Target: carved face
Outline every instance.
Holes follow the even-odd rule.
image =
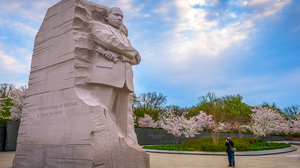
[[[123,11],[122,13],[121,9],[117,8],[112,8],[112,10],[110,14],[108,15],[107,20],[108,24],[109,24],[114,27],[118,29],[122,26],[123,20]]]

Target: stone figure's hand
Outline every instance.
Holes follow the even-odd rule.
[[[105,51],[102,47],[99,47],[95,50],[102,55],[108,60],[113,61],[115,63],[119,62],[117,61],[119,60],[112,55],[114,54],[109,51]]]
[[[117,57],[119,58],[118,59],[122,62],[126,61],[124,60],[124,56],[122,55],[121,55]]]
[[[105,51],[103,54],[104,57],[108,60],[112,61],[114,58],[111,52],[109,51]]]
[[[138,51],[136,51],[135,60],[136,58],[137,63],[140,63],[141,59],[141,57]]]

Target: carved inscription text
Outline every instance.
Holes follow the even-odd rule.
[[[41,107],[36,108],[28,109],[29,112],[42,112],[38,114],[37,115],[36,117],[43,117],[58,116],[63,114],[63,109],[66,108],[73,106],[77,106],[77,102],[71,102],[67,103],[64,103],[53,105]]]

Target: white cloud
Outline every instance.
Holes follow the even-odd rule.
[[[207,57],[216,56],[225,49],[231,46],[231,44],[247,38],[248,33],[250,33],[252,25],[252,22],[248,21],[241,22],[237,22],[233,24],[228,24],[220,28],[216,28],[219,24],[220,20],[212,20],[210,21],[206,19],[208,13],[205,9],[199,8],[193,8],[194,5],[215,5],[213,4],[209,4],[204,1],[183,1],[177,0],[176,4],[178,8],[178,12],[180,17],[177,21],[178,21],[177,25],[173,32],[174,36],[170,43],[171,43],[167,49],[169,51],[172,58],[166,58],[176,63],[181,64],[184,62],[188,64],[196,59],[198,59],[201,57]],[[231,17],[236,17],[235,13],[230,13]]]
[[[49,0],[45,1],[35,0],[26,1],[20,0],[10,0],[8,1],[2,1],[1,4],[0,8],[2,8],[6,14],[14,15],[25,18],[31,20],[41,22],[43,19],[48,8],[52,6],[56,3],[60,1],[58,0]]]
[[[176,21],[174,29],[164,33],[171,36],[169,39],[163,39],[156,44],[154,50],[159,50],[158,52],[151,55],[145,52],[143,61],[148,62],[143,65],[157,75],[157,78],[164,78],[162,80],[177,86],[189,86],[189,90],[193,90],[194,97],[198,95],[205,94],[209,91],[215,91],[218,95],[231,94],[240,94],[250,96],[254,94],[261,95],[260,92],[272,89],[272,92],[276,92],[276,89],[280,89],[280,79],[284,80],[285,73],[278,76],[261,75],[253,77],[250,77],[243,73],[246,77],[234,76],[236,69],[240,63],[245,64],[244,60],[239,54],[228,54],[231,49],[235,50],[240,47],[243,49],[245,48],[249,50],[252,47],[243,43],[251,34],[257,31],[256,25],[259,20],[256,16],[260,15],[265,18],[269,16],[264,14],[265,10],[256,10],[256,8],[246,9],[242,6],[240,6],[239,12],[244,10],[246,13],[232,13],[236,11],[229,11],[215,19],[207,19],[209,12],[205,7],[195,8],[196,3],[191,1],[184,1],[178,0],[174,2],[178,9]],[[259,5],[264,7],[268,6],[269,10],[275,11],[274,15],[281,10],[290,1],[283,1],[286,3],[276,2],[275,3]],[[209,8],[217,3],[212,4],[206,3],[207,1],[197,1],[199,6],[205,5]],[[240,4],[249,5],[247,1],[243,2],[239,1]],[[168,17],[170,14],[166,13],[164,17]],[[232,3],[236,1],[229,1]]]
[[[239,6],[245,6],[249,3],[245,0],[237,0],[235,4]]]
[[[139,17],[147,17],[151,16],[148,14],[144,14],[142,10],[145,6],[145,3],[139,3],[138,5],[134,5],[134,2],[135,4],[136,0],[119,0],[115,1],[99,0],[89,0],[95,2],[98,4],[103,5],[109,7],[118,7],[123,11],[125,18],[125,23],[126,26],[128,26],[132,23],[130,23],[126,22],[126,20],[131,20],[126,18]]]
[[[263,4],[268,3],[272,3],[272,1],[274,2],[274,0],[253,0],[248,0],[247,4],[252,5]],[[275,0],[277,1],[279,0]]]
[[[255,9],[252,19],[256,20],[257,19],[261,19],[265,17],[270,16],[280,11],[285,6],[290,3],[291,3],[292,0],[239,0],[235,2],[235,4],[241,7],[244,7],[251,8]]]
[[[7,71],[21,74],[30,72],[29,71],[29,65],[30,59],[26,58],[26,61],[22,63],[23,62],[21,62],[15,58],[11,56],[6,55],[1,49],[0,51],[0,64],[2,68],[0,69],[3,69]]]
[[[0,43],[0,67],[1,71],[9,73],[26,74],[28,74],[30,70],[31,57],[31,53],[27,51],[27,49],[15,47],[16,46],[11,46],[5,45]]]
[[[188,6],[193,7],[198,5],[199,6],[214,6],[217,2],[218,4],[218,0],[187,0],[183,1],[177,0],[176,3],[177,5],[182,7],[186,7]]]
[[[169,7],[167,5],[163,5],[159,8],[155,8],[157,9],[153,10],[154,13],[165,14],[169,11]]]
[[[117,3],[130,3],[134,0],[118,0]]]
[[[269,4],[265,4],[265,7],[263,11],[255,16],[255,19],[260,19],[274,14],[281,10],[283,10],[281,9],[292,1],[290,0],[276,0],[278,1],[267,3]],[[251,3],[248,5],[252,5]],[[268,0],[264,0],[266,1]]]
[[[237,17],[235,13],[230,13],[227,15],[231,18],[236,18]]]
[[[2,24],[9,28],[10,29],[16,30],[17,31],[23,34],[32,35],[30,36],[35,36],[37,34],[38,30],[31,27],[27,25],[26,25],[23,23],[16,21],[8,20],[4,20],[3,22],[2,20]],[[1,19],[0,21],[1,22]]]
[[[226,14],[228,20],[233,18],[237,21],[220,25],[221,21],[220,19],[211,20],[207,20],[208,11],[204,8],[194,8],[195,5],[204,6],[212,6],[216,4],[216,1],[193,0],[184,1],[180,0],[176,0],[175,3],[178,9],[178,14],[179,16],[177,25],[173,32],[174,36],[171,40],[168,50],[171,51],[170,54],[175,62],[181,63],[190,58],[201,57],[222,56],[221,52],[234,45],[238,45],[241,41],[247,39],[250,33],[257,31],[255,24],[257,20],[269,16],[278,12],[286,5],[290,2],[290,0],[272,1],[274,3],[266,3],[267,1],[261,4],[265,9],[258,12],[252,11],[254,14],[242,15],[238,16],[234,13],[230,12]],[[256,1],[239,1],[235,3],[252,5],[257,3]],[[185,54],[185,57],[180,56]]]

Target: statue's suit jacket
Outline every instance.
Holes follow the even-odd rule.
[[[91,32],[93,39],[97,46],[100,46],[110,51],[116,55],[123,55],[125,59],[130,60],[130,62],[125,62],[119,61],[116,63],[105,58],[100,54],[95,54],[93,62],[92,73],[88,83],[93,83],[102,84],[118,88],[122,88],[125,86],[130,92],[134,92],[133,81],[133,76],[132,65],[138,64],[135,58],[136,53],[136,49],[132,47],[130,40],[122,33],[117,29],[107,24],[102,24],[104,23],[93,21],[92,26]]]

